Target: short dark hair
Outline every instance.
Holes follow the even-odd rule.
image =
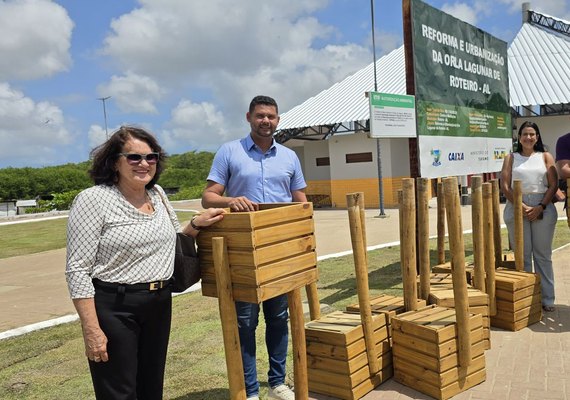
[[[127,141],[132,138],[143,141],[148,144],[152,151],[159,153],[159,160],[156,165],[156,171],[154,177],[145,187],[150,190],[157,182],[163,170],[166,154],[158,143],[155,137],[144,129],[131,126],[121,126],[118,130],[113,133],[109,139],[102,144],[93,149],[90,154],[92,158],[92,166],[88,173],[96,185],[103,184],[109,186],[116,184],[119,178],[115,168],[115,164]]]
[[[528,127],[533,128],[538,136],[537,141],[534,146],[534,151],[545,152],[545,148],[542,139],[539,128],[537,124],[531,121],[525,121],[520,125],[518,132],[516,147],[517,146],[516,152],[522,153],[522,147],[520,143],[520,138],[522,134],[523,129]]]
[[[275,100],[271,97],[262,95],[258,95],[251,100],[249,107],[249,114],[253,113],[254,110],[257,105],[263,105],[274,106],[278,114],[278,106]]]

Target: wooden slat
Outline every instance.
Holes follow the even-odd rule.
[[[393,373],[391,366],[390,366],[374,375],[352,389],[346,387],[344,388],[332,385],[331,382],[322,383],[313,381],[309,378],[309,389],[313,392],[331,396],[341,399],[348,400],[356,400],[361,398],[383,382],[392,377]]]
[[[353,371],[348,374],[343,374],[315,368],[309,368],[308,370],[309,380],[314,382],[325,383],[338,387],[348,387],[352,389],[363,382],[371,376],[366,364],[365,366]],[[392,365],[392,358],[390,353],[389,355],[382,356],[378,359],[383,369],[386,369]]]
[[[492,326],[498,328],[504,329],[510,331],[517,331],[538,322],[542,319],[542,312],[538,312],[533,314],[526,318],[521,319],[517,321],[496,319],[494,316],[491,322],[492,322]]]
[[[541,294],[539,290],[537,293],[514,302],[510,301],[497,300],[497,308],[501,311],[512,313],[531,306],[533,304],[541,304]]]
[[[307,353],[315,356],[324,357],[340,360],[347,360],[352,358],[365,351],[366,350],[364,341],[361,338],[347,345],[336,345],[313,340],[315,337],[307,337]],[[374,332],[374,338],[378,346],[384,341],[388,340],[388,329],[380,329]],[[388,351],[390,346],[388,346],[384,351]],[[321,340],[322,336],[315,339]]]
[[[423,381],[441,389],[454,383],[477,371],[485,368],[485,356],[483,354],[474,358],[468,368],[462,368],[458,367],[452,368],[442,373],[437,373],[433,370],[427,369],[415,364],[409,360],[405,360],[395,357],[394,360],[394,368],[398,371],[402,371],[408,375],[415,378],[419,381]]]
[[[538,293],[541,293],[541,289],[540,284],[536,284],[518,290],[514,292],[510,290],[496,290],[496,298],[501,300],[513,302],[521,300],[526,297],[534,295]]]
[[[314,232],[314,222],[312,218],[296,221],[289,223],[285,223],[255,230],[253,236],[256,247],[258,247],[281,241],[291,238],[302,236],[312,235]]]
[[[456,337],[442,342],[431,342],[415,336],[392,333],[392,341],[393,345],[403,346],[425,354],[439,358],[442,358],[452,353],[457,352],[457,342]],[[484,336],[482,327],[477,328],[477,329],[470,331],[470,343],[475,343],[481,341]]]
[[[522,271],[508,270],[502,270],[498,269],[496,272],[496,285],[497,289],[507,290],[511,291],[515,291],[535,284],[540,282],[540,277],[536,274]]]

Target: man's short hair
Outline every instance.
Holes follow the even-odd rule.
[[[254,97],[250,103],[249,108],[249,113],[253,113],[254,110],[257,105],[263,105],[274,106],[278,114],[278,106],[275,100],[271,97],[262,95],[257,95],[259,96]]]

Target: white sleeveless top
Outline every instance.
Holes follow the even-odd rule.
[[[514,151],[513,156],[512,181],[516,179],[521,180],[522,184],[522,194],[539,193],[545,193],[548,188],[547,170],[542,152],[536,152],[529,157],[524,156]]]

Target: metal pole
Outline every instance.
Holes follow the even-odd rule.
[[[379,198],[379,213],[378,217],[385,218],[384,205],[383,182],[382,178],[381,155],[381,147],[380,138],[376,138],[377,160],[378,176]],[[374,8],[374,0],[370,0],[371,14],[372,38],[373,55],[374,77],[374,90],[377,91],[378,90],[377,79],[376,58],[375,41],[375,31]]]
[[[108,138],[107,119],[105,101],[111,98],[111,96],[107,96],[107,97],[98,98],[98,100],[101,100],[103,104],[104,118],[104,123],[106,135],[106,139],[108,139]]]

